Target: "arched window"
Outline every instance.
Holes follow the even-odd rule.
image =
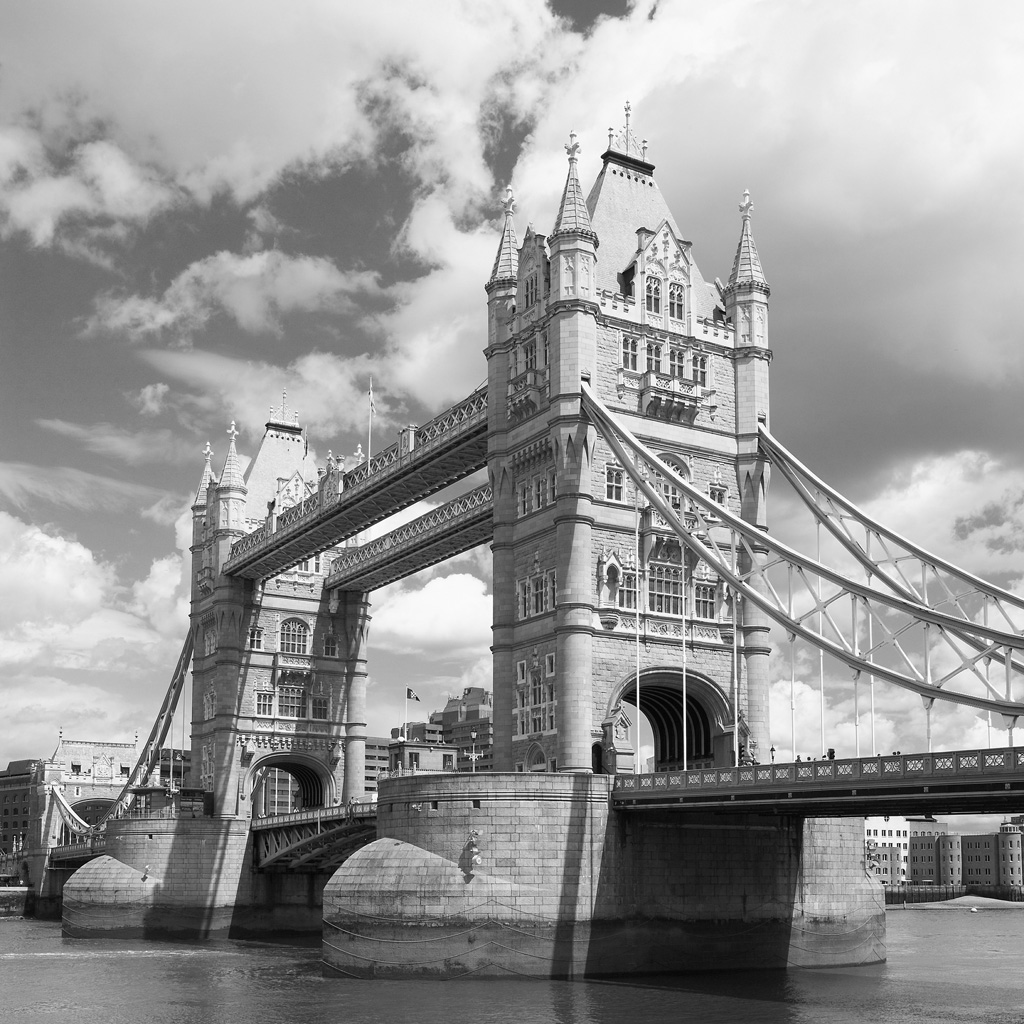
[[[281,624],[280,631],[280,649],[281,653],[305,655],[308,651],[309,629],[304,622],[294,619],[290,619]]]
[[[661,281],[652,277],[648,277],[646,285],[646,308],[649,313],[661,314]]]
[[[675,319],[683,319],[684,314],[683,299],[683,286],[680,284],[671,284],[669,287],[669,317]]]

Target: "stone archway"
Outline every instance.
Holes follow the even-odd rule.
[[[652,729],[654,744],[654,764],[656,772],[731,763],[731,739],[727,729],[732,713],[728,700],[719,688],[706,677],[688,671],[686,675],[686,711],[683,715],[683,677],[681,669],[664,667],[641,670],[640,679],[640,708]],[[624,682],[613,703],[613,708],[621,701],[636,705],[636,683],[634,675]],[[686,764],[683,763],[684,729],[685,735]]]
[[[546,753],[540,745],[535,743],[530,748],[527,755],[525,766],[526,772],[544,772],[548,771],[548,765]]]
[[[264,808],[266,794],[263,788],[269,770],[276,768],[290,776],[296,809],[333,806],[339,799],[335,779],[327,765],[313,757],[292,751],[278,751],[254,760],[249,769],[245,781],[245,791],[252,798],[252,814],[259,816],[266,812]]]

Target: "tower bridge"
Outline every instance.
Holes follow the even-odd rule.
[[[728,280],[704,277],[632,129],[612,133],[590,192],[580,184],[578,140],[569,136],[567,176],[551,232],[517,235],[510,189],[491,275],[487,282],[486,386],[376,456],[311,463],[298,419],[282,399],[244,475],[233,429],[219,476],[209,450],[193,507],[191,626],[182,659],[191,661],[194,778],[213,814],[157,820],[125,817],[128,795],[106,824],[105,853],[68,882],[78,930],[94,905],[100,932],[110,891],[132,891],[143,909],[136,926],[192,913],[197,934],[294,922],[323,908],[325,962],[338,973],[360,976],[518,971],[563,976],[710,966],[721,948],[736,961],[767,966],[867,963],[884,957],[882,892],[866,872],[858,814],[923,806],[983,810],[1016,806],[1024,783],[1024,757],[1012,744],[1020,701],[1022,599],[934,557],[867,516],[799,463],[770,432],[768,285],[754,241],[749,193],[740,205],[740,236]],[[492,546],[494,773],[397,775],[381,781],[376,814],[357,812],[364,794],[368,642],[373,590],[486,541]],[[819,656],[819,735],[805,742],[825,750],[825,688],[840,671],[854,688],[856,756],[796,764],[797,648]],[[882,758],[860,719],[881,685],[918,695],[927,726],[926,752]],[[1007,728],[1006,748],[932,752],[931,714],[944,704],[970,708]],[[770,533],[767,498],[772,470],[790,483],[827,543],[812,556],[786,546]],[[270,768],[291,773],[304,805],[295,820],[261,820],[252,814]],[[369,542],[362,532],[484,469],[488,482]],[[769,721],[773,644],[790,663],[790,722]],[[639,717],[653,731],[653,772],[640,773]],[[759,764],[784,736],[792,747],[788,764]],[[159,723],[180,693],[179,668]]]

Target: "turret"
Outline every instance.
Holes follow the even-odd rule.
[[[235,442],[238,433],[233,420],[227,432],[230,438],[229,446],[219,483],[214,489],[215,499],[207,511],[214,538],[214,548],[215,568],[218,572],[228,557],[232,543],[245,533],[244,517],[248,490],[245,484]]]
[[[548,304],[551,363],[549,370],[549,433],[557,480],[555,576],[556,687],[560,709],[565,709],[558,737],[558,771],[591,772],[592,766],[593,725],[590,712],[593,699],[592,650],[593,601],[592,570],[593,485],[591,460],[596,438],[594,427],[581,411],[580,384],[582,375],[596,373],[598,343],[596,285],[597,239],[578,177],[577,163],[580,147],[573,131],[566,147],[569,168],[554,228],[547,240],[550,252],[551,288]]]
[[[191,508],[193,520],[192,542],[190,550],[192,555],[192,576],[193,598],[196,594],[195,587],[209,584],[201,570],[209,564],[209,555],[206,549],[208,533],[207,528],[208,501],[210,497],[210,487],[218,485],[212,469],[213,450],[208,441],[204,450],[205,461],[203,471]]]
[[[770,292],[752,236],[750,193],[745,191],[739,209],[742,218],[741,233],[731,274],[722,294],[734,330],[736,406],[737,466],[741,514],[749,523],[767,529],[766,499],[769,482],[769,467],[758,448],[758,424],[769,422],[769,366],[772,354],[768,346],[768,299]],[[762,753],[770,742],[769,695],[770,624],[764,614],[748,601],[742,609],[743,646],[747,689],[747,721],[752,745],[756,743]],[[751,585],[762,588],[755,563],[763,565],[767,557],[766,552],[759,548],[743,552],[740,566],[742,574],[753,573]]]

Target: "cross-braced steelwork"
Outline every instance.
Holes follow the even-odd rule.
[[[817,521],[828,530],[871,577],[886,585],[892,592],[921,605],[944,611],[963,620],[962,639],[987,659],[999,654],[992,645],[983,646],[976,627],[997,624],[1003,631],[1016,634],[1024,623],[1024,598],[1001,589],[930,553],[869,517],[866,513],[815,475],[762,426],[758,442],[774,467],[782,473]]]
[[[75,812],[58,787],[51,787],[51,793],[61,816],[70,831],[77,836],[94,836],[103,832],[107,821],[113,818],[120,818],[129,812],[135,800],[135,790],[145,784],[159,764],[161,748],[170,729],[188,670],[193,651],[194,633],[189,629],[175,671],[149,735],[135,766],[129,775],[119,795],[98,821],[90,825]]]
[[[1003,714],[1010,727],[1024,711],[1024,705],[1013,698],[1019,666],[1012,653],[1024,649],[1024,638],[1012,629],[989,625],[985,614],[967,614],[967,590],[951,590],[950,579],[969,580],[976,589],[981,582],[916,549],[921,565],[934,567],[934,577],[946,579],[941,599],[933,602],[929,585],[915,591],[899,581],[891,566],[904,564],[898,557],[881,564],[866,583],[801,554],[712,501],[650,451],[602,405],[586,381],[581,388],[586,409],[635,482],[687,548],[720,575],[743,601],[757,607],[794,639],[798,637],[824,651],[852,670],[920,694],[927,710],[936,699]],[[696,519],[696,529],[687,529],[662,492],[651,484],[644,469],[657,473],[680,492]],[[1019,599],[988,584],[978,592],[1006,609],[1023,607]],[[1006,678],[1000,689],[988,679],[987,661],[1000,661]],[[896,537],[866,522],[880,537]],[[846,519],[857,518],[848,507]]]
[[[279,870],[317,872],[336,869],[349,855],[376,838],[376,806],[371,801],[342,807],[293,813],[253,820],[254,863],[258,870]]]
[[[491,486],[487,483],[366,544],[345,550],[333,560],[330,575],[325,582],[325,587],[331,589],[370,591],[386,585],[486,542],[493,535]]]
[[[798,763],[760,765],[616,776],[612,800],[614,807],[631,810],[683,806],[704,809],[845,815],[906,814],[911,809],[918,813],[1007,812],[1019,809],[1024,791],[1024,750],[998,749],[813,761]]]
[[[410,428],[404,439],[343,476],[343,489],[331,492],[322,483],[319,491],[280,515],[273,526],[266,525],[237,540],[223,569],[224,574],[254,579],[271,577],[349,538],[402,509],[483,468],[487,458],[487,392],[484,387],[420,428]]]

